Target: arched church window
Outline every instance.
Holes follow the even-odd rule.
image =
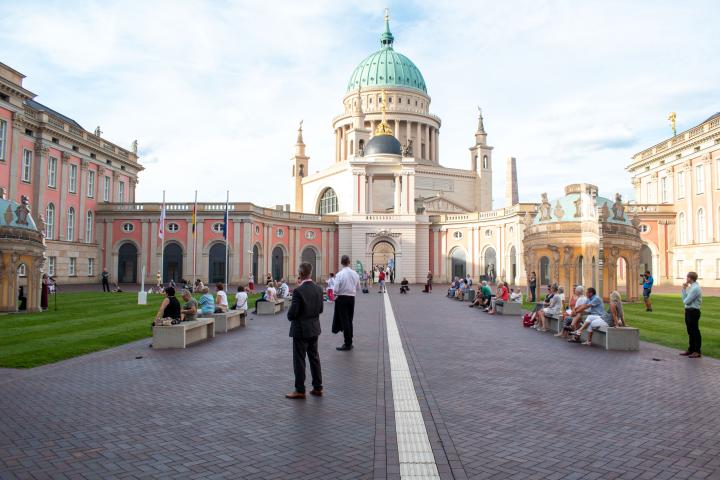
[[[301,164],[300,163],[298,172],[300,177],[304,177],[304,165]]]
[[[483,167],[484,169],[488,169],[488,156],[486,155],[484,156],[483,157]]]
[[[338,210],[338,202],[337,197],[335,191],[331,188],[327,188],[321,195],[319,204],[318,213],[322,215],[336,213]]]

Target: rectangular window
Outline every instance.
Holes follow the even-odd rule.
[[[69,182],[69,192],[72,193],[76,193],[77,191],[77,165],[73,164],[70,165]]]
[[[703,264],[703,263],[702,259],[696,259],[695,262],[695,270],[698,275],[698,278],[703,278],[702,270]]]
[[[88,171],[87,184],[87,197],[90,198],[94,198],[95,182],[95,172],[93,171]]]
[[[94,258],[88,258],[88,276],[94,276]]]
[[[55,276],[56,257],[52,256],[48,258],[48,275],[51,277]]]
[[[106,203],[110,201],[110,177],[104,175],[103,199]]]
[[[119,203],[124,203],[125,199],[125,183],[121,181],[119,184],[118,199]]]
[[[31,176],[32,162],[33,154],[31,150],[23,150],[22,175],[22,181],[29,183],[31,180]]]
[[[74,257],[70,257],[69,260],[69,276],[75,276],[76,274],[76,260],[78,260]]]
[[[716,161],[716,189],[720,189],[720,159],[719,157]]]
[[[646,203],[654,203],[652,192],[652,183],[653,182],[650,181],[646,182],[646,196],[645,194],[646,199]]]
[[[48,187],[56,188],[57,180],[57,171],[58,159],[54,157],[49,157],[48,164]]]
[[[685,278],[685,274],[684,269],[683,260],[677,260],[676,263],[676,278],[680,279]]]
[[[684,180],[685,172],[683,171],[679,171],[677,175],[678,189],[678,198],[684,198],[685,196],[685,178]]]
[[[5,161],[5,149],[7,142],[7,122],[3,120],[0,120],[0,161]]]
[[[695,177],[696,183],[696,194],[704,194],[704,170],[703,165],[696,165],[696,173]]]
[[[661,180],[661,191],[662,203],[666,203],[669,201],[668,190],[668,178],[666,177],[662,177]]]

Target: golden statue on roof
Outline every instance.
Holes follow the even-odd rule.
[[[393,131],[389,126],[386,121],[386,94],[385,90],[382,90],[381,115],[382,113],[381,121],[376,128],[375,135],[393,135]]]

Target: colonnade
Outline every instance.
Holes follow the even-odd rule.
[[[435,164],[439,163],[439,129],[426,123],[395,119],[388,122],[393,130],[394,135],[402,145],[406,145],[408,139],[413,140],[413,156],[418,159],[427,160]],[[357,155],[357,145],[352,144],[352,141],[348,139],[347,133],[352,127],[351,123],[335,129],[336,145],[335,157],[337,162],[348,160],[352,156]],[[365,128],[370,130],[372,136],[380,120],[365,121]]]

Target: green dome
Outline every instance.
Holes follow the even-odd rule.
[[[394,38],[389,29],[389,22],[386,16],[385,23],[385,31],[381,36],[381,49],[365,58],[354,70],[348,83],[347,92],[368,87],[399,87],[415,89],[427,93],[425,81],[420,71],[412,61],[405,56],[394,51],[393,46]]]

